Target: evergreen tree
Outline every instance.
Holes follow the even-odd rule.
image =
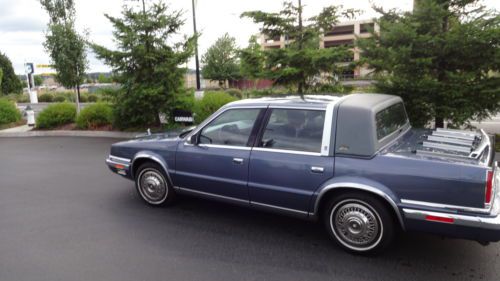
[[[265,59],[264,54],[262,49],[260,45],[257,41],[256,36],[252,36],[249,41],[249,45],[245,48],[239,51],[240,63],[240,72],[243,77],[254,81],[254,85],[256,85],[259,79],[264,77],[264,72],[263,74]]]
[[[262,25],[261,33],[270,38],[284,36],[288,42],[285,48],[266,50],[264,71],[267,78],[274,79],[276,84],[295,86],[301,95],[325,79],[329,79],[329,83],[334,83],[336,78],[347,69],[352,69],[353,65],[338,64],[353,56],[352,51],[347,46],[338,46],[330,48],[320,48],[319,41],[321,34],[332,29],[341,16],[351,19],[358,12],[351,9],[343,10],[341,6],[327,6],[318,15],[308,19],[303,19],[303,11],[304,7],[299,0],[297,6],[290,2],[285,2],[283,9],[278,13],[268,13],[260,11],[243,12],[242,16],[251,18],[254,22]]]
[[[202,57],[202,62],[204,65],[202,69],[202,74],[204,78],[216,81],[218,81],[220,87],[224,87],[225,81],[240,79],[237,52],[236,42],[235,38],[230,36],[226,33],[223,37],[218,38],[216,42],[212,45]]]
[[[4,54],[0,53],[0,69],[3,73],[1,82],[2,80],[0,91],[0,96],[2,93],[6,95],[12,93],[20,93],[22,90],[22,86],[21,81],[16,75],[12,66],[10,59]]]
[[[181,67],[193,54],[195,37],[191,37],[176,43],[172,43],[184,22],[180,11],[171,11],[163,1],[154,2],[148,7],[143,0],[142,10],[137,10],[132,7],[125,6],[122,12],[122,19],[106,15],[113,25],[114,29],[113,35],[118,46],[118,50],[111,50],[96,44],[90,44],[98,58],[104,60],[107,65],[111,66],[118,82],[122,84],[122,89],[116,98],[115,109],[115,122],[118,127],[133,127],[138,128],[151,125],[160,126],[159,112],[170,113],[174,106],[174,96],[183,91],[183,83],[186,69]]]
[[[492,75],[493,71],[498,71],[500,66],[500,18],[497,12],[485,10],[474,0],[421,0],[416,2],[414,11],[403,13],[376,8],[382,15],[379,21],[380,33],[376,33],[370,38],[358,41],[362,54],[363,61],[373,68],[378,78],[376,85],[381,92],[401,96],[405,101],[410,118],[414,126],[423,126],[434,119],[437,127],[443,127],[444,121],[449,120],[454,126],[462,125],[472,119],[483,119],[499,111],[500,105],[500,77]]]

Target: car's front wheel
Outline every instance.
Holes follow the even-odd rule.
[[[137,171],[135,180],[136,186],[138,193],[145,202],[151,205],[157,206],[161,206],[170,204],[173,200],[175,196],[175,192],[169,183],[166,175],[161,166],[155,163],[149,162],[143,164],[139,167]]]
[[[335,242],[347,251],[358,254],[375,254],[380,252],[388,246],[394,237],[394,225],[392,216],[386,206],[376,198],[367,194],[353,192],[338,195],[331,199],[327,204],[323,218],[328,232]]]

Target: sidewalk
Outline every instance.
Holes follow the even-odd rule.
[[[46,131],[32,130],[34,128],[27,125],[16,127],[3,130],[0,130],[0,138],[5,137],[90,137],[113,138],[120,138],[127,139],[134,138],[138,135],[144,134],[144,132],[128,132],[106,131],[90,131],[68,130],[50,130]]]
[[[30,131],[34,128],[27,125],[22,125],[24,126],[20,126],[7,129],[1,130],[0,129],[0,134],[5,133],[21,133]]]

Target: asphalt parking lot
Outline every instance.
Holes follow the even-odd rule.
[[[153,208],[142,203],[135,192],[133,183],[111,173],[104,164],[110,144],[117,140],[93,138],[0,138],[0,280],[217,280],[491,280],[500,280],[500,243],[484,247],[475,242],[442,238],[421,234],[404,234],[387,253],[377,257],[361,257],[347,254],[331,243],[319,224],[192,198],[181,198],[176,205],[168,208]]]

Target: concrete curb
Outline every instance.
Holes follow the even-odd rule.
[[[66,131],[60,130],[58,131],[39,131],[17,132],[0,132],[0,138],[15,137],[88,137],[111,138],[118,138],[129,139],[145,133],[133,132],[120,132],[98,131]]]

